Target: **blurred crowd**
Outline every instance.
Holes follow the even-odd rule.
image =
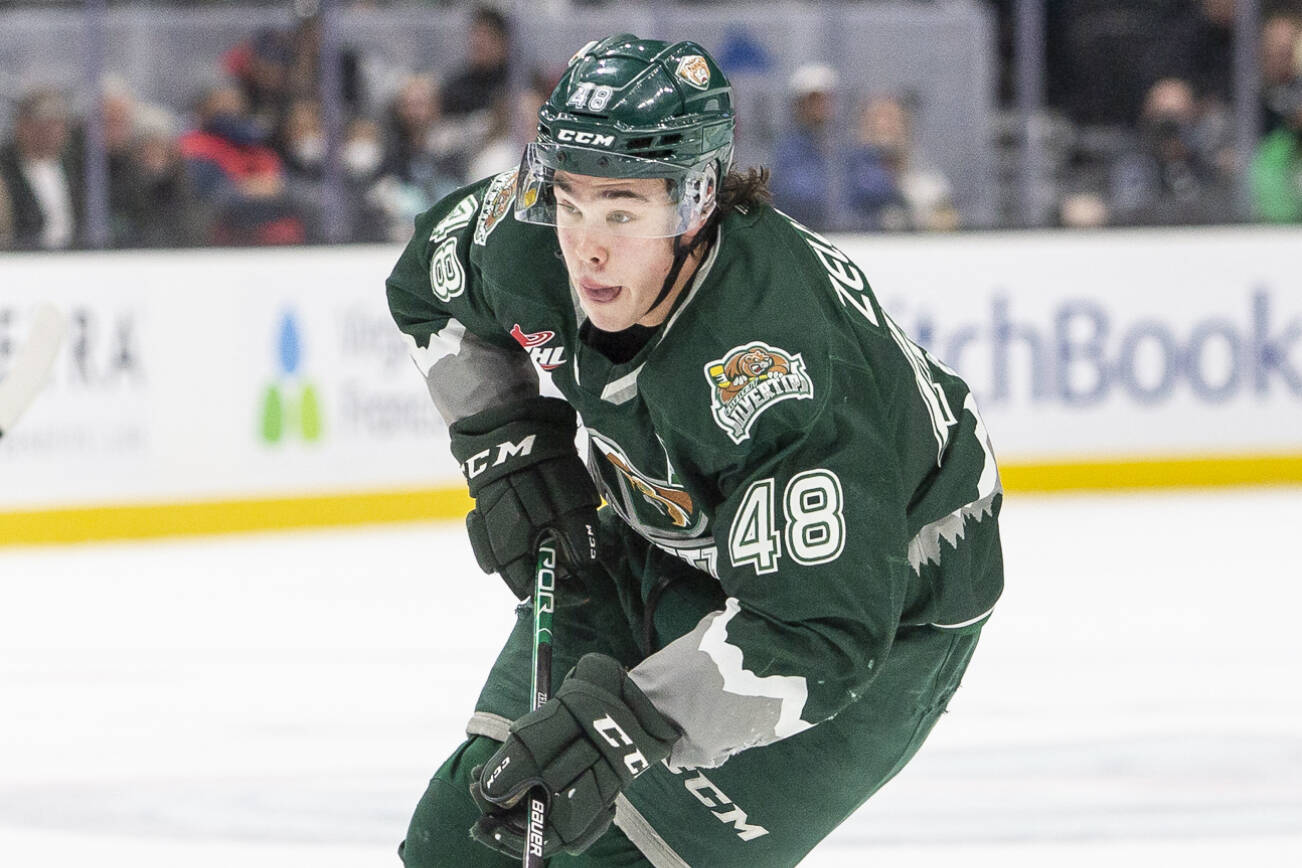
[[[361,80],[358,56],[345,46],[335,70],[321,70],[321,21],[308,16],[283,29],[260,29],[224,52],[220,77],[187,107],[141,102],[123,77],[108,77],[98,95],[99,127],[75,115],[67,93],[35,87],[15,102],[8,140],[0,142],[0,249],[61,249],[87,246],[86,137],[102,136],[106,176],[108,247],[162,247],[395,241],[407,238],[413,217],[462,184],[514,166],[534,127],[534,114],[561,71],[513,68],[511,21],[490,5],[475,8],[462,60],[450,69],[406,73],[376,102]],[[1235,0],[1072,0],[1047,6],[1049,146],[1053,222],[1067,226],[1229,223],[1243,216],[1241,178],[1249,178],[1251,220],[1302,223],[1302,0],[1265,0],[1259,47],[1260,94],[1258,144],[1251,155],[1236,147],[1233,98],[1233,35]],[[948,230],[976,224],[957,206],[950,182],[915,131],[917,108],[906,94],[873,92],[870,83],[843,81],[835,64],[814,59],[798,67],[784,83],[787,117],[771,144],[772,191],[778,207],[813,228],[863,231]],[[1011,104],[1008,45],[1014,0],[989,0],[1001,29],[1002,103]],[[338,87],[337,113],[321,102],[322,79]]]
[[[509,81],[509,21],[487,5],[474,11],[463,65],[441,79],[427,72],[404,74],[379,112],[366,112],[354,53],[345,49],[336,73],[344,115],[338,122],[336,154],[328,154],[327,110],[321,99],[320,18],[307,16],[288,29],[262,29],[224,53],[220,79],[202,92],[186,112],[139,101],[120,76],[106,81],[97,99],[106,157],[109,247],[160,247],[318,243],[333,240],[376,242],[407,239],[414,217],[466,182],[516,166],[537,110],[553,83],[540,73],[520,83]],[[12,137],[0,146],[0,249],[61,249],[84,246],[86,123],[73,116],[67,94],[39,87],[25,94],[15,106]],[[339,196],[327,196],[329,168],[334,165]]]
[[[1189,225],[1230,222],[1239,219],[1273,222],[1302,222],[1302,4],[1296,0],[1258,0],[1262,15],[1256,48],[1258,104],[1249,108],[1255,118],[1254,147],[1242,148],[1235,105],[1235,25],[1241,0],[1152,0],[1143,4],[1119,0],[1074,0],[1047,4],[1047,100],[1052,112],[1045,142],[1057,191],[1055,217],[1062,226]]]

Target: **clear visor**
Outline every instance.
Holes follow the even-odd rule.
[[[559,144],[534,142],[527,145],[517,183],[514,214],[518,221],[567,229],[597,231],[628,237],[672,237],[681,235],[708,216],[714,202],[714,169],[688,169],[669,163],[594,149]]]

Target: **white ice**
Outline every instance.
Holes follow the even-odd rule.
[[[506,590],[477,571],[456,525],[412,525],[68,547],[0,549],[0,867],[222,868],[397,868],[394,850],[426,779],[459,737],[479,684],[513,615]],[[1302,698],[1298,690],[1302,567],[1295,546],[1302,531],[1302,488],[1128,496],[1010,497],[1003,521],[1008,586],[959,694],[917,760],[804,862],[804,866],[996,867],[1302,865]]]

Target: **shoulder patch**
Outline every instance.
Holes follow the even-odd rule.
[[[711,388],[711,410],[716,423],[737,445],[749,438],[752,425],[763,411],[785,399],[813,399],[813,384],[801,354],[788,352],[760,341],[753,341],[729,350],[722,358],[710,361],[703,370]]]
[[[515,184],[518,168],[496,175],[485,192],[483,205],[474,234],[474,243],[481,246],[486,245],[487,237],[500,222],[510,209],[515,197]]]

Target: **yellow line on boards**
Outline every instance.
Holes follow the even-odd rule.
[[[1282,484],[1302,483],[1302,454],[1167,458],[1139,458],[1118,460],[1040,463],[1016,463],[999,467],[1006,491],[1014,492],[1047,492]]]
[[[462,519],[473,505],[464,489],[447,488],[375,493],[358,493],[290,498],[252,499],[52,509],[39,511],[0,513],[0,544],[41,544],[113,539],[137,539],[278,529],[438,519]]]
[[[350,493],[299,497],[62,508],[0,513],[0,545],[48,544],[117,539],[132,539],[423,520],[461,520],[473,504],[460,486],[388,492]],[[1004,487],[1010,492],[1055,492],[1302,483],[1302,455],[1258,455],[1037,463],[1011,463],[1000,467]]]

